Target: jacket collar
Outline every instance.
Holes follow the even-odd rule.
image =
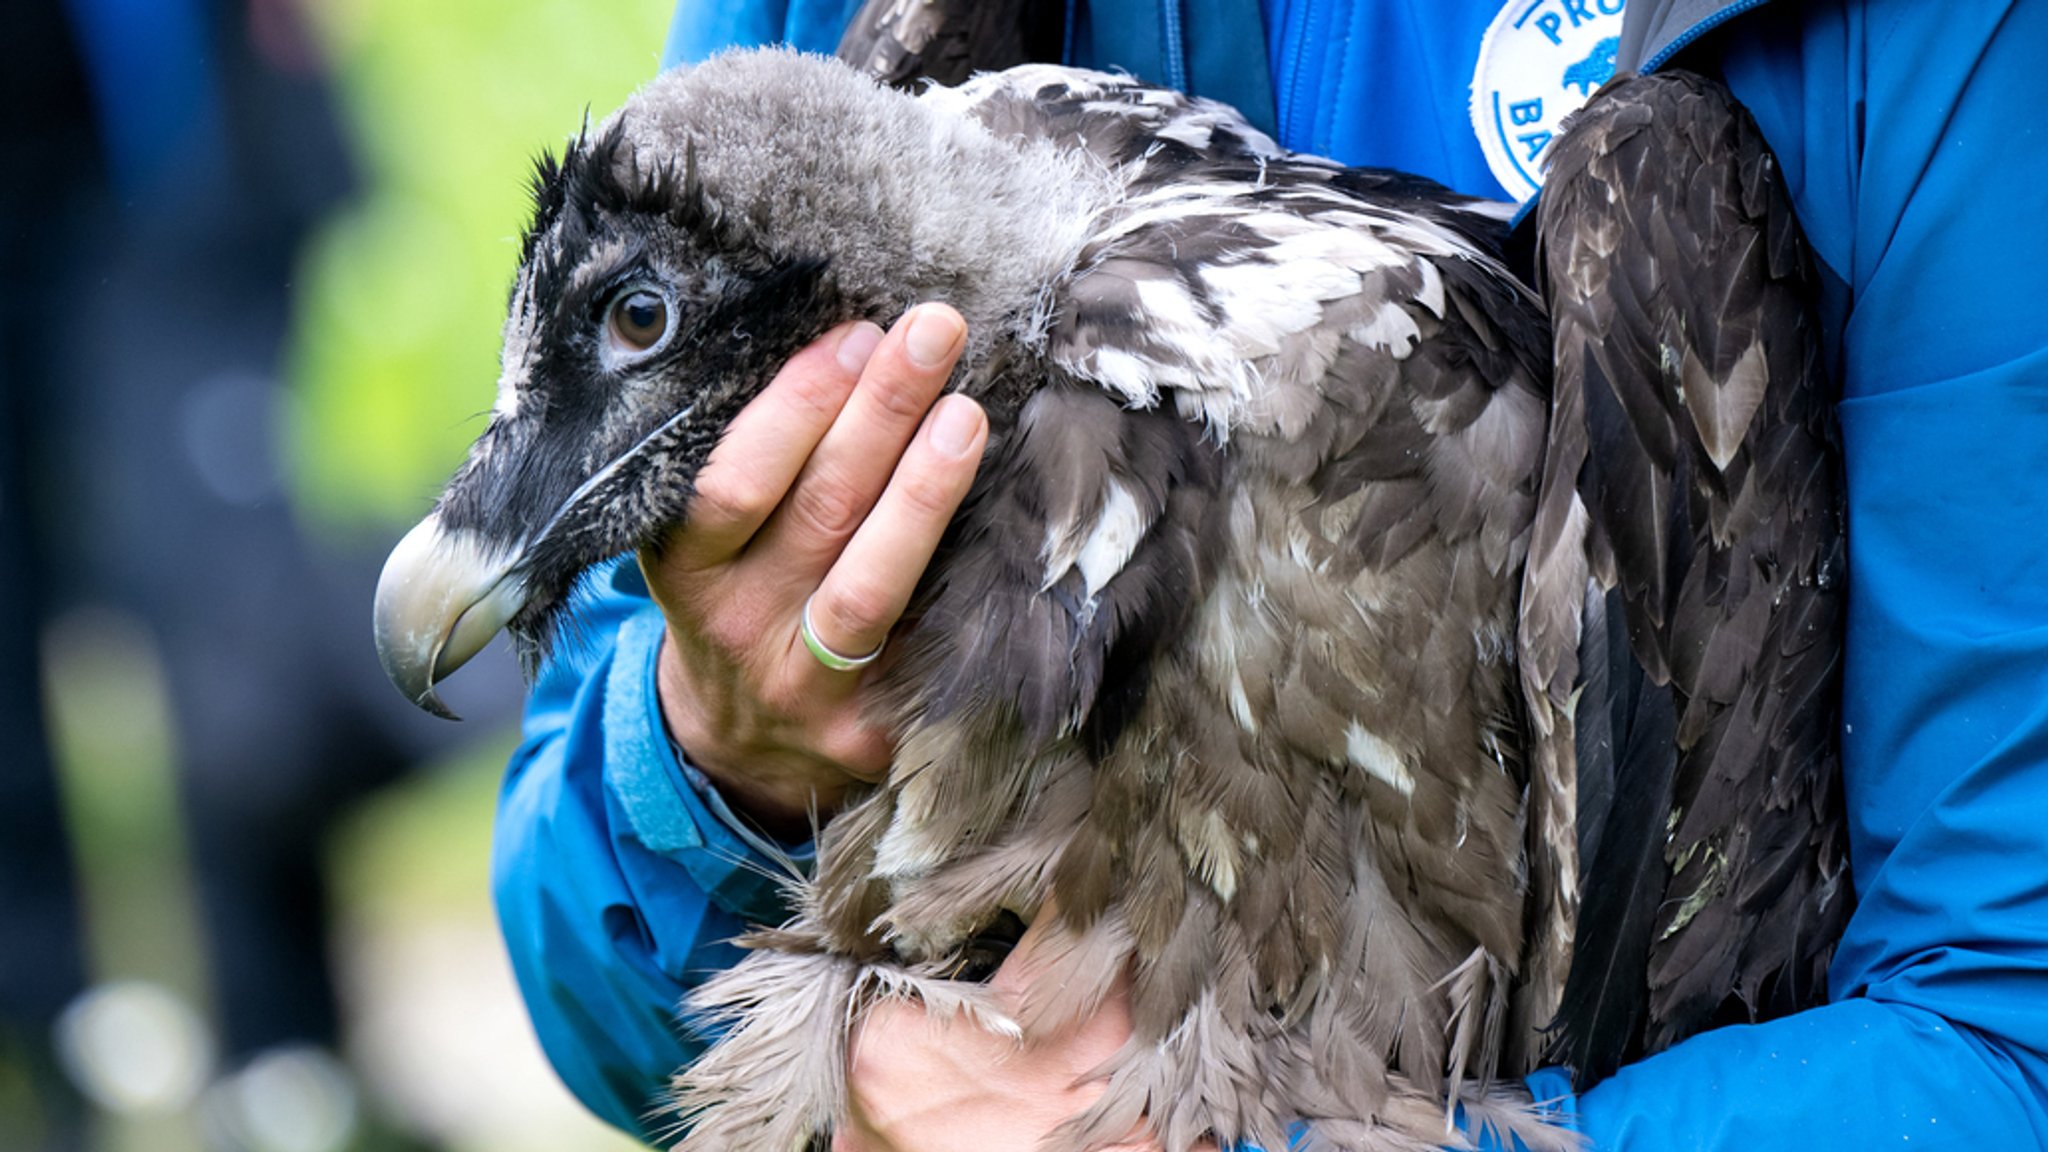
[[[1617,59],[1618,70],[1641,73],[1654,72],[1685,47],[1734,16],[1762,6],[1768,0],[1629,0],[1624,19]]]

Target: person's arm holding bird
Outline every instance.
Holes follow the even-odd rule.
[[[1738,1141],[1766,1128],[1780,1139],[1822,1143],[1826,1134],[1798,1122],[1846,1108],[1847,1098],[1883,1099],[1900,1113],[1925,1111],[1928,1135],[1964,1139],[1969,1130],[2017,1135],[2023,1128],[2039,1063],[2031,1051],[2002,1044],[1992,1030],[1951,1027],[1946,1018],[1914,1007],[1930,999],[1916,989],[1917,972],[1931,972],[1925,987],[1935,989],[1955,965],[1936,963],[1945,952],[1935,943],[1914,951],[1915,963],[1899,963],[1886,980],[1902,989],[1896,1007],[1873,985],[1859,985],[1855,998],[1833,1008],[1758,1028],[1724,1030],[1631,1070],[1582,1099],[1586,1120],[1605,1136],[1645,1139],[1650,1132],[1713,1131],[1721,1138]],[[686,714],[699,705],[685,703],[680,724],[670,705],[695,675],[715,677],[720,660],[730,667],[746,666],[755,686],[769,684],[777,674],[802,678],[834,676],[801,664],[811,656],[793,645],[793,617],[809,594],[824,584],[853,529],[845,527],[838,547],[815,535],[804,549],[791,540],[746,534],[747,543],[724,555],[735,558],[727,572],[734,580],[719,605],[760,621],[780,610],[781,623],[758,634],[759,649],[737,643],[692,669],[680,649],[663,653],[658,697],[650,674],[645,699],[667,723],[655,728],[657,734],[673,733],[692,758],[699,755],[692,741],[705,744],[706,772],[719,782],[716,791],[769,825],[791,830],[792,795],[800,795],[805,780],[830,786],[870,770],[840,720],[857,706],[857,690],[843,690],[822,703],[790,696],[780,708],[769,699],[749,699],[738,706],[754,711],[752,719],[724,730],[749,729],[776,746],[763,761],[745,755],[725,760],[724,737],[709,733],[689,735],[690,726],[707,718]],[[616,898],[579,893],[536,915],[533,908],[507,910],[507,933],[529,932],[557,913],[583,917],[584,929],[549,928],[558,932],[585,931],[596,943],[581,960],[583,974],[573,1007],[566,1002],[580,975],[568,965],[550,962],[534,948],[514,943],[514,955],[527,955],[522,975],[544,1037],[574,1035],[567,1047],[551,1043],[550,1053],[588,1102],[592,1100],[574,1065],[588,1059],[593,1036],[616,1034],[579,1019],[572,1027],[564,1023],[570,1014],[588,1010],[590,986],[619,986],[659,972],[644,992],[628,990],[662,1009],[651,1028],[670,1027],[667,1012],[703,964],[717,962],[702,951],[663,950],[664,934],[695,941],[721,938],[747,918],[716,884],[692,877],[696,896],[656,895],[657,886],[678,887],[675,856],[616,841],[606,843],[621,875]],[[888,1049],[894,1059],[913,1062],[908,1080],[933,1093],[946,1036],[927,1028],[914,1010],[870,1020],[866,1036],[881,1051],[875,1028],[891,1027],[903,1045]],[[535,810],[552,802],[545,790],[559,787],[517,766],[508,790],[508,805],[527,805],[525,818],[506,821],[513,838],[500,848],[501,867],[533,867],[522,846],[531,843]],[[620,1095],[600,1111],[616,1120],[624,1107],[630,1126],[636,1104],[624,1104],[625,1068],[637,1060],[637,1083],[644,1089],[650,1069],[673,1065],[691,1054],[683,1041],[667,1037],[668,1052],[619,1052],[613,1066],[621,1070]],[[840,652],[857,655],[870,649],[878,619],[857,620],[841,634],[830,622],[830,605],[815,605],[820,638]],[[1993,1082],[1964,1075],[1977,1067],[1970,1059],[1979,1057],[1992,1074],[2013,1080],[2013,1091],[1977,1092],[1977,1104],[1965,1110],[1948,1107],[1963,1086]],[[775,562],[806,566],[811,576],[808,588],[792,574],[787,587],[767,591],[749,583],[750,575],[770,571]],[[1953,844],[1944,843],[1942,850],[1895,858],[1891,878],[1911,877],[1924,865],[1956,861]],[[740,765],[769,767],[772,784],[755,808],[743,781],[736,788],[730,770]],[[1923,825],[1931,825],[1954,816],[1986,817],[1987,806],[1950,795]],[[632,823],[615,796],[598,796],[592,802],[598,815],[622,830]],[[2021,1000],[1984,995],[1992,986],[1986,979],[1963,972],[1975,982],[1958,986],[1958,996],[1979,996],[2016,1010]],[[1938,910],[1962,907],[1961,887],[1951,886],[1940,899],[1917,906],[1930,923]],[[870,501],[882,499],[890,462],[876,463],[866,495]],[[660,590],[674,610],[690,611],[688,589]],[[1982,938],[2004,940],[2018,921],[2009,915]],[[846,1139],[870,1139],[863,1127],[876,1127],[856,1118]],[[2030,773],[2014,772],[1997,778],[2017,788],[2033,777]],[[707,838],[717,836],[716,820],[699,820],[696,830]],[[1860,1117],[1874,1126],[1891,1113],[1867,1108]],[[916,1148],[916,1135],[904,1129],[894,1147]],[[764,746],[740,740],[730,750],[764,751]],[[745,442],[737,433],[729,443],[736,458]],[[1859,937],[1866,952],[1877,937],[1872,930]],[[1959,1053],[1930,1064],[1928,1057],[1937,1051]],[[660,565],[653,565],[655,582],[668,586]],[[1730,1073],[1755,1075],[1757,1083],[1738,1082]],[[2026,811],[2027,804],[2001,804],[2008,813]],[[2012,964],[2015,981],[2027,976],[2026,966]],[[1985,954],[2010,957],[2010,948],[1989,948]],[[657,623],[652,631],[657,643],[669,626]],[[847,1150],[892,1145],[850,1143]],[[817,477],[798,474],[798,489]],[[932,1053],[919,1053],[916,1042],[931,1044]],[[856,1081],[853,1098],[860,1102],[864,1088]],[[1999,907],[2024,908],[2028,904],[2014,900]],[[640,881],[658,870],[667,879]],[[753,508],[768,522],[757,495]],[[1929,303],[1953,307],[1943,296]],[[870,1063],[866,1072],[889,1071]],[[942,376],[929,382],[934,395]],[[1829,1056],[1808,1061],[1806,1052]],[[595,981],[588,974],[593,966],[600,971]],[[1859,870],[1859,883],[1873,879]],[[1796,1078],[1784,1071],[1796,1063]],[[856,1054],[856,1076],[864,1074]],[[1844,1035],[1854,1052],[1843,1049]]]

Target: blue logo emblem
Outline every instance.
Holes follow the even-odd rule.
[[[1620,39],[1617,35],[1600,41],[1591,54],[1567,68],[1562,79],[1563,86],[1577,88],[1582,96],[1588,96],[1598,87],[1611,78],[1614,72]]]

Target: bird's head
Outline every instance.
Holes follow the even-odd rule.
[[[792,354],[836,324],[857,317],[885,322],[920,300],[947,300],[965,314],[973,336],[955,384],[970,391],[997,343],[1030,337],[1043,287],[1078,246],[1090,198],[1101,190],[1074,164],[993,136],[972,121],[886,89],[825,58],[773,51],[732,54],[658,78],[597,129],[579,136],[560,163],[543,159],[534,187],[536,209],[510,299],[496,403],[487,426],[431,513],[394,548],[376,592],[375,625],[380,656],[394,683],[419,706],[446,715],[432,686],[508,628],[530,671],[541,659],[576,580],[595,563],[646,545],[683,518],[696,476],[731,420]]]

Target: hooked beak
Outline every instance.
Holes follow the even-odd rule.
[[[578,484],[541,528],[508,545],[469,528],[443,530],[439,513],[430,514],[397,544],[383,569],[375,599],[375,633],[380,659],[389,678],[414,704],[441,717],[455,718],[434,693],[433,687],[477,653],[527,605],[529,593],[528,557],[549,540],[579,524],[579,514],[609,499],[623,469],[653,453],[670,451],[689,430],[694,406],[676,412],[627,450]],[[629,539],[618,542],[615,553],[637,546]]]
[[[480,651],[525,604],[525,581],[519,567],[523,547],[504,548],[468,530],[444,532],[435,513],[413,528],[395,547],[382,571],[375,597],[374,626],[379,659],[392,682],[417,706],[442,718],[456,719],[434,692],[434,686]]]

